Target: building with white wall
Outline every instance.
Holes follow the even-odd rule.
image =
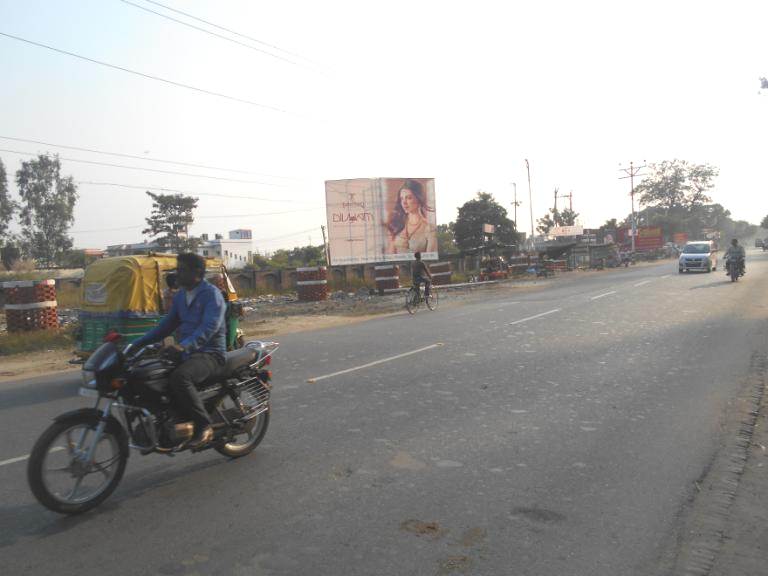
[[[228,269],[235,269],[242,268],[247,264],[251,262],[253,252],[252,243],[252,230],[244,229],[229,231],[229,238],[225,239],[221,234],[215,234],[213,239],[209,239],[209,235],[205,234],[201,236],[202,242],[197,251],[201,255],[205,257],[213,257],[221,259]]]

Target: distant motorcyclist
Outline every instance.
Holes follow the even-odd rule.
[[[729,270],[730,262],[737,261],[741,261],[741,272],[743,275],[746,271],[745,262],[745,250],[743,246],[739,245],[738,240],[735,238],[731,240],[731,246],[729,246],[725,254],[726,264],[727,262],[726,270],[726,274],[729,274]]]

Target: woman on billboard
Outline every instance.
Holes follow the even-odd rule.
[[[404,254],[420,252],[436,252],[435,233],[428,217],[429,208],[426,195],[422,184],[416,180],[406,179],[399,190],[397,199],[390,217],[388,227],[389,236],[387,250],[388,254]]]

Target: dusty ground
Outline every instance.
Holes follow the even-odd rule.
[[[63,349],[30,353],[16,354],[0,357],[0,382],[15,380],[21,376],[30,377],[79,369],[79,366],[72,366],[67,363],[73,356],[72,352]]]

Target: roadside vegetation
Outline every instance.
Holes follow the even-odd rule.
[[[74,331],[70,328],[55,330],[44,330],[16,333],[0,333],[0,357],[13,354],[26,353],[41,351],[73,349],[75,344]]]

